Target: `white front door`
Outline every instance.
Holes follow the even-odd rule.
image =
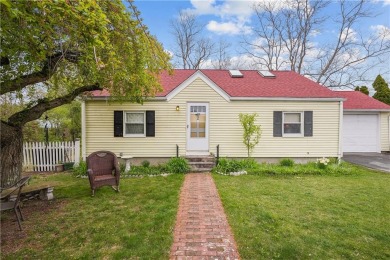
[[[187,155],[208,155],[209,153],[209,103],[188,103],[187,106]]]

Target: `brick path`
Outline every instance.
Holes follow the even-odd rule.
[[[186,175],[184,183],[181,190],[179,206],[174,234],[174,242],[171,248],[170,259],[239,259],[238,251],[225,214],[214,182],[210,174],[200,173],[192,173]]]

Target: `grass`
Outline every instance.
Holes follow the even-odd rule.
[[[58,174],[53,176],[41,177],[35,177],[32,181],[32,185],[45,182],[55,183],[54,193],[56,198],[54,204],[63,205],[48,213],[36,212],[26,220],[24,224],[27,234],[22,247],[15,252],[8,254],[2,253],[2,259],[103,259],[168,259],[170,247],[173,241],[173,230],[178,204],[179,191],[185,175],[173,175],[166,177],[142,178],[122,179],[120,184],[121,192],[116,194],[110,187],[101,187],[95,192],[95,197],[91,197],[88,179],[75,178],[69,174]]]
[[[390,204],[389,196],[390,192],[390,175],[364,169],[360,167],[348,166],[351,174],[345,175],[276,175],[272,176],[264,174],[256,175],[245,175],[237,177],[217,175],[213,176],[219,191],[228,219],[233,231],[242,259],[356,259],[390,259],[390,228],[389,224]]]

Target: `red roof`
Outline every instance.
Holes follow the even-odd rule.
[[[343,108],[345,109],[358,110],[390,110],[390,106],[375,99],[359,91],[337,91],[337,94],[341,97],[345,98],[346,99],[343,103]]]
[[[289,71],[272,71],[276,78],[267,78],[263,77],[255,70],[240,70],[243,75],[243,78],[232,78],[228,70],[222,70],[202,69],[200,71],[231,97],[276,97],[299,98],[336,98],[340,96],[337,93],[295,72]],[[194,74],[198,70],[193,70],[175,69],[173,75],[163,72],[160,77],[160,82],[164,90],[155,96],[161,97],[165,96]],[[93,96],[109,96],[108,91],[97,91],[93,92]]]

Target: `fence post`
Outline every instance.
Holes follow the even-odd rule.
[[[80,140],[78,137],[75,142],[74,157],[74,166],[78,166],[80,162]]]

